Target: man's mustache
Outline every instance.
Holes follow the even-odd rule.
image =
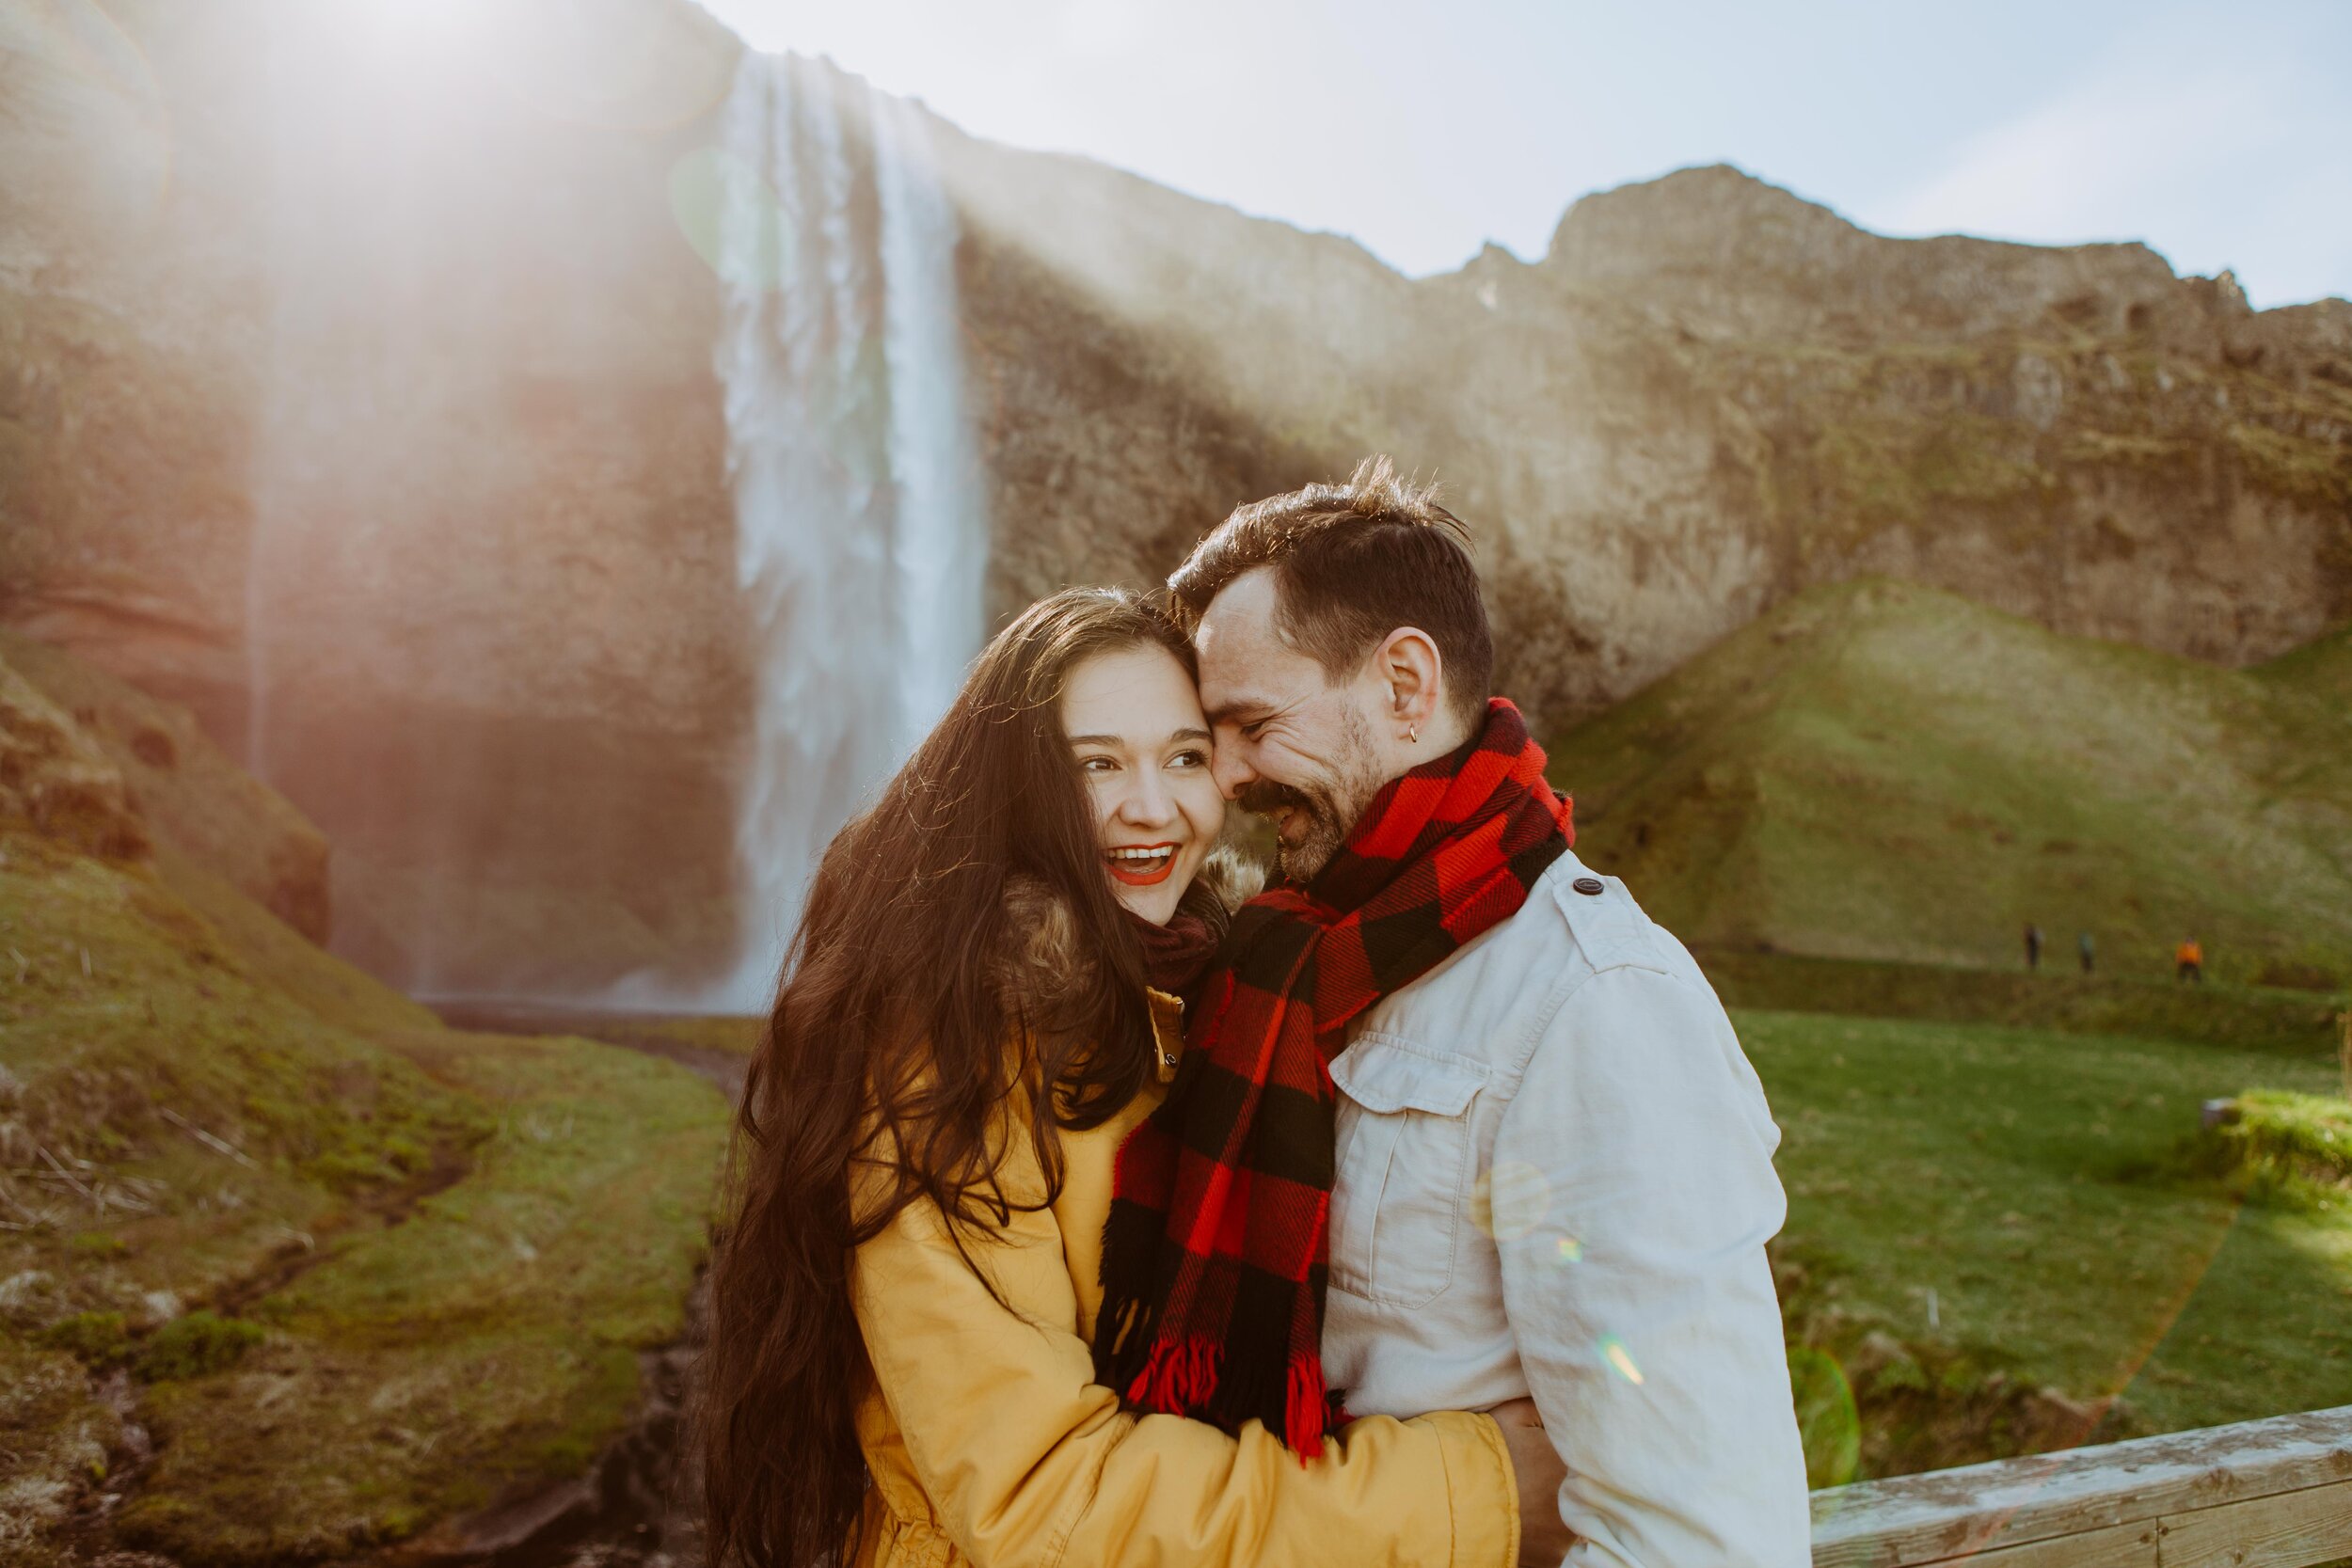
[[[1313,813],[1312,801],[1296,788],[1261,778],[1242,786],[1234,797],[1235,802],[1245,810],[1259,815],[1268,815],[1286,806]]]

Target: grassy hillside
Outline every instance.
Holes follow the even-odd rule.
[[[2195,934],[2217,979],[2333,989],[2352,980],[2352,641],[2343,632],[2265,668],[2232,672],[2126,646],[2069,638],[1917,585],[1867,581],[1811,590],[1551,746],[1553,779],[1576,797],[1581,854],[1629,880],[1653,915],[1695,945],[1946,964],[2017,966],[2023,924],[2038,921],[2049,942],[2044,965],[2073,967],[2076,932],[2091,932],[2105,974],[2163,975],[2174,942]]]
[[[409,1536],[442,1518],[582,1470],[637,1400],[640,1352],[675,1337],[704,1241],[725,1112],[721,1097],[685,1069],[587,1040],[523,1040],[460,1034],[321,951],[167,836],[84,830],[127,796],[77,721],[0,681],[0,1566],[37,1568],[76,1560],[60,1526],[99,1489],[117,1491],[112,1539],[197,1564],[309,1561]],[[233,822],[242,806],[187,802]]]

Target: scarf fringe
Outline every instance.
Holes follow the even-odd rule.
[[[1125,1392],[1127,1402],[1148,1412],[1187,1416],[1209,1403],[1217,1391],[1221,1347],[1203,1338],[1193,1337],[1178,1343],[1159,1343]]]
[[[1285,1427],[1287,1446],[1299,1456],[1302,1465],[1322,1451],[1331,1407],[1319,1357],[1293,1356],[1288,1363]]]
[[[1197,1418],[1221,1412],[1233,1427],[1254,1416],[1252,1391],[1220,1385],[1224,1347],[1196,1336],[1180,1342],[1158,1344],[1125,1390],[1125,1402],[1141,1411]],[[1341,1418],[1338,1402],[1327,1387],[1319,1357],[1293,1355],[1287,1363],[1282,1415],[1284,1442],[1304,1465],[1322,1454],[1326,1439]]]

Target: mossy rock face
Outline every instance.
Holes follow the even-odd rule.
[[[72,717],[4,662],[0,660],[0,822],[12,818],[67,846],[93,855],[120,860],[142,860],[151,848],[151,837],[119,772]]]

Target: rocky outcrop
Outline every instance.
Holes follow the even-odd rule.
[[[181,856],[227,883],[311,942],[326,944],[332,927],[328,841],[298,810],[231,764],[186,708],[151,696],[48,645],[0,632],[0,674],[49,703],[54,715],[71,720],[73,739],[108,776],[108,799],[119,798],[130,825],[119,831],[132,841]]]
[[[0,661],[0,822],[12,818],[83,853],[127,861],[146,858],[152,847],[119,772],[79,729],[71,715],[58,708],[6,663]]]
[[[304,808],[334,843],[335,942],[378,973],[426,991],[577,991],[649,966],[682,975],[723,962],[733,922],[733,795],[751,697],[714,348],[719,289],[673,214],[675,170],[707,146],[740,46],[683,0],[457,8],[373,34],[298,0],[123,6],[124,38],[4,33],[15,112],[0,125],[0,621],[193,707],[212,735]],[[2341,301],[2254,313],[2228,279],[2180,279],[2147,248],[1887,240],[1734,169],[1697,169],[1578,201],[1537,262],[1489,250],[1455,275],[1409,281],[1344,239],[1251,218],[1083,160],[1007,150],[936,126],[944,174],[960,211],[965,359],[993,525],[993,613],[1070,580],[1154,581],[1235,502],[1342,471],[1370,450],[1440,479],[1478,531],[1511,690],[1547,722],[1619,700],[1808,585],[1875,572],[1928,581],[2052,626],[2231,664],[2270,657],[2352,615],[2352,309]],[[237,39],[266,35],[308,70],[273,74]]]

